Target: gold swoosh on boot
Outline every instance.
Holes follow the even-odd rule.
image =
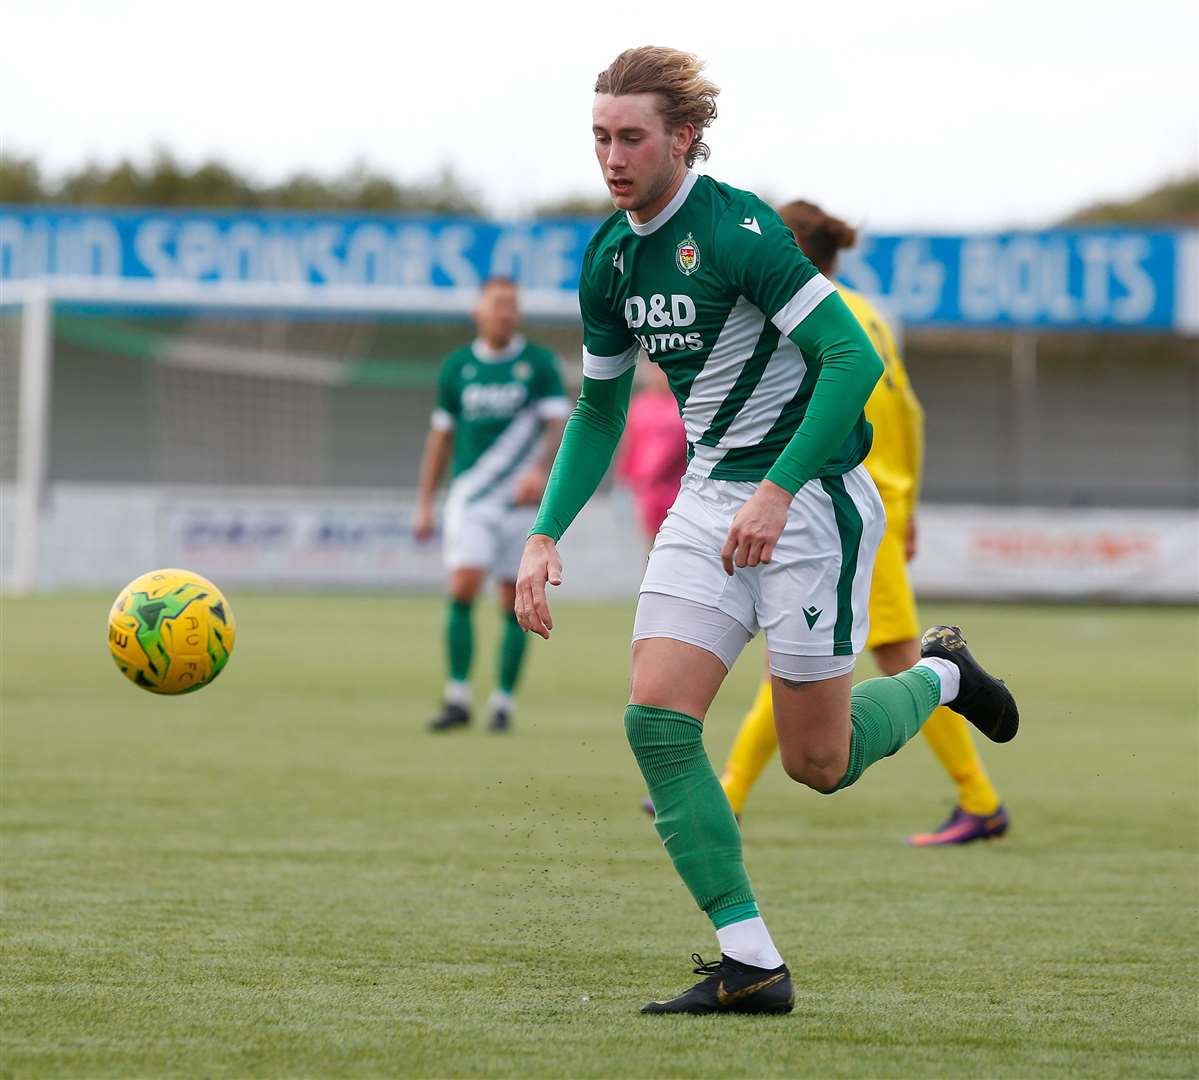
[[[722,981],[717,990],[717,998],[720,1005],[727,1008],[743,1000],[753,994],[776,984],[785,978],[785,973],[781,972],[759,982],[732,992],[727,992]]]

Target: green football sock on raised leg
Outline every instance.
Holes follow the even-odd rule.
[[[472,603],[451,600],[448,607],[445,629],[445,639],[450,677],[456,682],[465,682],[469,677],[473,656],[473,634]]]
[[[743,863],[740,828],[703,747],[701,721],[686,714],[656,707],[629,705],[625,712],[625,729],[656,810],[655,827],[682,880],[717,929],[759,915],[757,904]]]
[[[916,667],[895,676],[866,680],[853,688],[851,700],[851,735],[849,764],[846,772],[833,790],[840,790],[853,784],[871,764],[895,753],[918,732],[940,702],[940,682],[936,674],[927,668]]]
[[[507,611],[504,621],[498,655],[498,686],[502,692],[509,695],[514,692],[520,675],[527,642],[527,637],[519,625],[514,611]]]

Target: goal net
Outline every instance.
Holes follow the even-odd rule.
[[[412,498],[442,357],[472,337],[467,313],[402,318],[344,312],[192,306],[111,306],[37,299],[0,308],[0,584],[9,591],[118,585],[154,566],[178,563],[225,580],[270,584],[430,586],[441,577],[436,545],[417,547],[408,539]],[[579,333],[575,323],[536,319],[528,330],[564,358],[568,382],[578,377]]]

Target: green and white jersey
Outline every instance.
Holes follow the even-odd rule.
[[[654,219],[640,226],[621,211],[606,219],[585,253],[579,292],[584,328],[584,375],[596,379],[612,379],[633,367],[641,350],[665,370],[686,428],[692,474],[730,480],[762,480],[803,419],[820,369],[819,357],[804,350],[803,323],[836,288],[806,258],[775,211],[755,195],[689,172],[677,195]],[[870,448],[870,427],[861,416],[817,476],[840,476],[861,462]]]
[[[454,432],[451,498],[471,503],[510,504],[512,488],[519,474],[536,460],[544,419],[565,417],[570,409],[553,353],[518,336],[505,349],[496,351],[479,339],[447,356],[439,373],[437,404],[431,419],[433,429]]]

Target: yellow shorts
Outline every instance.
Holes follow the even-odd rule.
[[[870,626],[866,647],[870,649],[919,637],[920,632],[914,594],[910,581],[904,552],[907,527],[906,519],[891,516],[876,554],[869,603]]]

